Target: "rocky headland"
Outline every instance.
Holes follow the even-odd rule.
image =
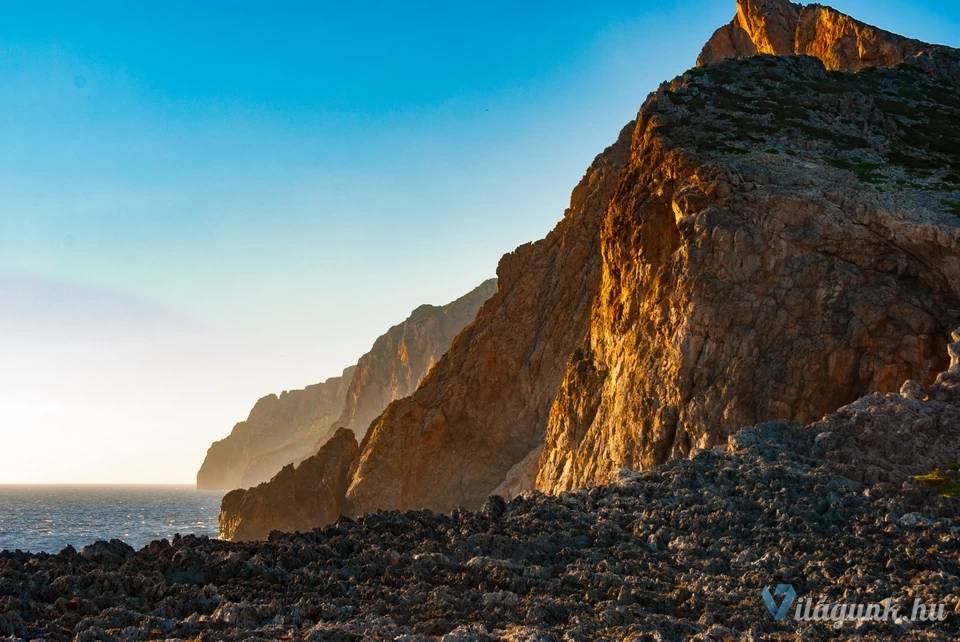
[[[341,375],[303,389],[268,395],[257,402],[246,421],[236,424],[229,436],[212,444],[197,475],[197,487],[201,489],[230,490],[255,486],[270,479],[288,464],[299,462],[315,453],[340,428],[349,428],[361,439],[369,424],[392,400],[410,394],[433,365],[449,347],[452,340],[476,315],[479,308],[496,290],[496,279],[489,279],[463,296],[445,305],[424,305],[417,307],[405,321],[392,327],[375,341],[371,349]]]

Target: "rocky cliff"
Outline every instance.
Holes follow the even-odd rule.
[[[574,191],[564,217],[547,237],[505,256],[498,267],[499,289],[411,396],[392,402],[364,437],[346,497],[346,509],[356,515],[379,509],[476,507],[492,492],[510,496],[533,487],[550,493],[611,480],[621,467],[644,468],[720,444],[738,427],[772,419],[810,421],[866,393],[895,390],[905,378],[928,383],[945,364],[945,332],[960,321],[960,103],[952,81],[960,67],[955,50],[930,46],[915,57],[901,38],[878,32],[855,63],[828,58],[828,64],[852,70],[887,59],[866,52],[891,41],[902,44],[898,66],[849,73],[827,70],[822,59],[804,55],[725,60],[691,71],[654,92],[611,147],[598,156]],[[791,3],[740,3],[738,10],[773,26],[781,12],[802,11]],[[770,26],[747,33],[759,52],[777,31]]]
[[[370,424],[392,400],[407,396],[413,392],[425,375],[450,346],[455,336],[476,317],[479,309],[497,290],[497,279],[489,279],[457,300],[443,306],[423,305],[415,309],[407,320],[391,329],[376,340],[371,350],[358,361],[355,373],[347,391],[344,408],[335,425],[352,429],[359,439],[363,438]]]
[[[502,259],[497,269],[500,289],[480,311],[475,321],[463,331],[414,394],[391,404],[371,426],[364,442],[348,498],[352,511],[360,513],[379,508],[429,507],[440,510],[477,505],[502,482],[507,471],[541,445],[545,419],[569,356],[586,334],[589,308],[599,280],[599,248],[596,241],[603,212],[617,185],[617,178],[629,155],[631,127],[627,126],[616,143],[598,156],[574,192],[564,218],[544,240],[522,246]]]
[[[302,454],[301,448],[313,448],[322,432],[326,431],[340,415],[355,368],[351,366],[340,375],[301,390],[286,391],[261,398],[254,406],[246,420],[235,425],[229,436],[212,444],[197,475],[197,488],[202,489],[218,489],[227,490],[254,484],[273,475],[284,465]]]
[[[710,64],[724,59],[750,57],[759,54],[790,55],[807,55],[819,58],[829,70],[857,71],[871,67],[890,67],[900,64],[909,58],[947,49],[894,34],[858,21],[829,7],[817,4],[805,5],[795,4],[786,0],[738,0],[736,15],[730,23],[717,30],[704,47],[698,59],[698,65]]]
[[[341,427],[347,427],[362,438],[371,420],[379,414],[391,400],[410,394],[424,376],[450,345],[453,337],[476,316],[478,308],[497,290],[496,279],[489,279],[463,296],[445,305],[423,305],[415,309],[405,321],[392,327],[375,341],[370,351],[361,357],[357,364],[344,370],[343,375],[303,389],[268,396],[258,401],[247,420],[236,425],[230,435],[211,446],[197,476],[197,488],[226,490],[252,487],[270,479],[287,464],[298,463],[316,452]]]
[[[929,380],[942,364],[944,333],[958,320],[958,165],[957,95],[949,82],[957,68],[955,51],[923,45],[875,30],[862,41],[856,61],[839,58],[843,37],[830,46],[823,30],[804,51],[822,53],[830,66],[854,70],[873,63],[910,63],[899,68],[849,73],[829,72],[817,57],[775,57],[725,62],[694,71],[653,94],[615,144],[598,158],[576,190],[564,219],[546,239],[505,257],[500,266],[501,289],[414,395],[392,404],[370,429],[348,496],[353,512],[390,508],[476,506],[488,492],[514,493],[533,486],[551,492],[607,480],[622,466],[644,467],[718,443],[734,428],[765,419],[811,420],[870,391],[894,390],[904,378]],[[738,12],[751,16],[757,51],[775,36],[781,11],[802,11],[792,3],[740,3]],[[819,7],[839,23],[867,27]],[[902,55],[884,57],[892,47]]]
[[[358,450],[356,438],[353,432],[345,428],[339,428],[333,436],[313,455],[298,465],[288,464],[268,482],[248,490],[236,489],[227,494],[222,502],[221,536],[227,539],[244,540],[262,538],[272,530],[295,531],[311,530],[316,524],[326,524],[334,521],[345,511],[344,498]]]
[[[602,273],[587,339],[569,367],[547,423],[546,446],[538,467],[537,488],[551,492],[612,479],[620,467],[643,468],[720,443],[738,427],[769,419],[812,420],[868,392],[896,390],[907,377],[929,383],[944,365],[946,329],[960,320],[960,225],[956,210],[960,175],[960,96],[943,80],[908,66],[850,74],[826,71],[817,58],[762,57],[721,63],[686,74],[654,94],[641,111],[634,137],[634,153],[601,227]]]

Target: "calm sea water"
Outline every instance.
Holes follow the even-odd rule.
[[[215,536],[217,532],[217,519],[222,492],[196,490],[190,486],[10,486],[0,485],[0,550],[26,550],[34,552],[58,552],[69,544],[78,549],[97,540],[122,539],[136,549],[153,540],[188,533]]]

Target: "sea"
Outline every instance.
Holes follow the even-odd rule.
[[[69,544],[77,549],[99,540],[120,539],[137,549],[156,539],[171,538],[176,534],[217,535],[217,518],[223,493],[219,491],[198,491],[193,486],[25,485],[0,485],[0,550],[20,550],[34,552],[58,553]]]

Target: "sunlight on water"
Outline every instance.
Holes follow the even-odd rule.
[[[28,550],[34,552],[58,552],[68,544],[78,548],[97,540],[120,538],[137,549],[155,539],[172,537],[176,533],[215,536],[217,531],[217,519],[222,492],[198,491],[190,486],[0,486],[0,550]]]

